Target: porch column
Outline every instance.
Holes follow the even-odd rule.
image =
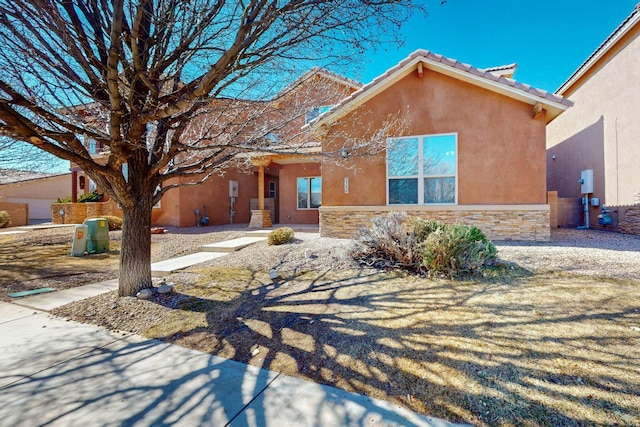
[[[78,172],[76,170],[72,170],[71,183],[72,186],[71,191],[71,201],[74,203],[78,202],[77,201]]]
[[[259,164],[258,169],[258,209],[260,210],[264,210],[264,166]]]
[[[269,165],[271,159],[265,158],[256,158],[251,160],[258,168],[258,210],[251,210],[251,218],[249,228],[263,228],[272,227],[271,216],[270,210],[265,210],[264,191],[264,168]]]

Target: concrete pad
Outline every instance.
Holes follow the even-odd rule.
[[[66,321],[41,312],[34,313],[30,310],[32,314],[11,320],[0,324],[0,374],[0,396],[5,394],[4,388],[14,383],[39,372],[117,340],[116,336],[99,327],[84,325]],[[2,421],[5,413],[0,417]]]
[[[113,279],[107,281],[56,291],[52,293],[41,294],[28,297],[18,298],[12,301],[12,303],[40,310],[47,311],[60,307],[69,303],[81,300],[107,292],[118,289],[118,279]]]
[[[170,274],[175,271],[179,270],[204,262],[226,255],[223,253],[199,252],[196,253],[155,263],[151,264],[151,272],[153,277],[162,277]]]
[[[23,230],[27,231],[45,229],[57,228],[74,227],[81,224],[60,224],[46,223],[42,223],[44,224],[31,225],[16,227],[17,230]]]
[[[187,349],[133,336],[105,345],[62,362],[45,358],[49,365],[47,369],[35,372],[28,377],[1,388],[0,418],[5,425],[93,426],[150,425],[195,426],[203,425],[224,426],[232,418],[240,419],[242,411],[278,374],[250,366]],[[52,319],[51,323],[62,323],[73,331],[91,334],[93,327]],[[26,351],[23,357],[32,358]]]
[[[269,233],[270,233],[275,229],[273,228],[269,229],[262,229],[250,231],[246,231],[245,236],[250,237],[268,237]]]
[[[20,306],[6,302],[0,301],[0,324],[36,314],[39,313],[30,308]]]
[[[205,245],[202,248],[203,251],[208,252],[227,252],[227,253],[236,251],[255,243],[261,241],[266,240],[266,237],[243,237],[234,239]]]
[[[243,412],[243,419],[232,421],[231,426],[282,426],[293,425],[297,427],[370,426],[408,426],[431,427],[453,427],[455,424],[438,419],[417,414],[396,404],[352,393],[332,387],[309,382],[298,378],[281,375]]]
[[[22,231],[19,230],[15,231],[6,231],[0,232],[0,236],[10,236],[18,234],[23,234],[27,232],[28,231]]]

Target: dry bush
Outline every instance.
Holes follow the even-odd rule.
[[[478,228],[459,224],[449,225],[436,221],[410,217],[404,212],[391,212],[387,216],[374,218],[371,227],[360,229],[352,257],[361,264],[374,268],[391,269],[400,268],[428,276],[443,276],[452,278],[467,274],[473,274],[492,264],[496,256],[496,248]]]
[[[279,245],[291,242],[294,240],[294,230],[289,227],[283,227],[276,229],[269,233],[267,240],[268,245]]]
[[[10,227],[11,223],[11,218],[8,212],[6,211],[0,211],[0,228]]]

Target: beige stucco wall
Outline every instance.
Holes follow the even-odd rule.
[[[410,74],[370,100],[363,106],[333,126],[324,143],[323,151],[337,151],[345,141],[331,136],[345,134],[355,139],[360,129],[379,129],[390,114],[408,120],[394,136],[411,136],[456,133],[458,145],[457,206],[387,206],[387,187],[385,150],[374,156],[354,156],[342,163],[327,161],[322,164],[323,188],[323,205],[320,211],[321,234],[328,236],[350,237],[358,227],[367,225],[372,217],[393,210],[409,210],[412,214],[450,222],[455,221],[478,226],[492,238],[523,240],[548,240],[550,216],[546,190],[545,136],[545,115],[534,118],[532,106],[431,70],[426,70],[422,79],[415,73]],[[347,192],[344,183],[344,178],[350,178]]]
[[[280,212],[279,219],[281,224],[317,224],[319,220],[318,209],[298,209],[297,204],[297,178],[302,177],[317,177],[321,176],[320,164],[315,163],[304,163],[300,164],[285,164],[280,171],[280,193],[279,197],[280,205]],[[326,175],[322,174],[323,185],[322,189],[324,202],[325,183]]]
[[[613,206],[632,204],[640,200],[640,168],[637,163],[640,156],[640,39],[640,24],[626,36],[580,80],[563,94],[576,104],[558,117],[547,126],[547,150],[548,190],[558,190],[558,197],[580,197],[580,170],[594,169],[594,197],[599,197],[604,204]],[[598,208],[591,208],[591,224],[597,223]]]
[[[0,185],[0,200],[7,203],[27,203],[29,206],[29,219],[51,219],[51,214],[50,205],[59,198],[63,198],[71,195],[71,174],[56,175],[58,176],[30,180]]]
[[[546,204],[545,122],[544,115],[534,120],[532,106],[427,69],[421,79],[414,72],[370,100],[351,115],[369,114],[364,119],[347,117],[331,131],[355,136],[358,128],[380,128],[389,115],[397,115],[409,120],[402,130],[402,136],[458,133],[458,205],[473,205]],[[345,167],[328,162],[323,165],[323,206],[386,205],[386,178],[385,151],[374,157],[353,157]],[[340,138],[333,139],[329,136],[322,150],[331,151],[335,149],[332,144],[343,144]],[[344,177],[349,177],[349,194],[344,193]]]

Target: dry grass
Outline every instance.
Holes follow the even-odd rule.
[[[538,270],[535,274],[514,266],[504,265],[482,279],[464,282],[425,279],[402,274],[347,271],[303,272],[274,283],[265,271],[223,267],[186,270],[172,294],[145,301],[109,293],[54,310],[55,314],[116,329],[126,330],[295,376],[396,402],[428,415],[479,426],[539,426],[640,425],[640,311],[637,278],[610,278]],[[109,272],[108,266],[117,264],[117,252],[82,259],[68,257],[69,245],[53,239],[43,245],[27,240],[0,246],[1,298],[6,297],[8,273],[15,283],[44,283],[46,277],[61,275],[72,281],[75,273],[87,270]],[[160,237],[172,242],[175,236]]]
[[[23,241],[10,241],[0,245],[0,301],[10,301],[9,293],[47,287],[52,287],[58,289],[65,289],[89,283],[93,283],[116,277],[118,268],[119,256],[119,242],[110,242],[110,251],[102,254],[95,254],[83,257],[70,257],[71,243],[57,243],[38,245]]]
[[[640,310],[637,304],[638,282],[549,273],[534,275],[519,269],[506,269],[480,281],[462,282],[423,279],[399,274],[366,274],[361,272],[307,273],[273,284],[265,274],[247,270],[218,268],[199,272],[202,281],[177,287],[173,298],[144,302],[147,311],[162,309],[164,314],[142,334],[254,365],[403,404],[416,411],[454,421],[462,421],[481,426],[640,425]]]

